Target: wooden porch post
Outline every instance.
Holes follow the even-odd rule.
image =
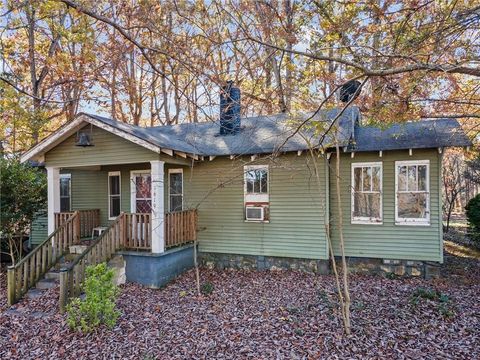
[[[59,168],[50,167],[46,167],[47,173],[48,210],[48,233],[49,235],[54,232],[55,228],[55,212],[60,212],[60,175]]]
[[[163,253],[165,250],[164,227],[164,209],[165,211],[164,202],[164,162],[162,161],[156,160],[151,162],[151,185],[152,207],[151,227],[152,235],[151,242],[152,240],[152,253]]]
[[[8,291],[7,296],[8,304],[9,306],[13,305],[16,301],[15,274],[14,266],[9,266],[7,270],[7,287]]]

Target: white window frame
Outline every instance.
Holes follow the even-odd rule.
[[[121,172],[119,171],[112,171],[108,172],[108,220],[112,220],[116,219],[116,216],[111,216],[111,197],[114,196],[119,196],[120,202],[120,208],[121,206],[121,197],[122,199],[121,192]],[[117,195],[112,195],[110,192],[110,177],[114,177],[112,176],[118,176],[119,178],[119,194]]]
[[[430,193],[430,160],[410,160],[408,161],[396,161],[395,164],[395,223],[397,225],[429,226],[430,226],[430,202],[431,198]],[[425,212],[427,216],[423,219],[415,218],[402,218],[398,216],[398,187],[399,183],[398,179],[399,175],[399,168],[403,166],[410,166],[414,165],[421,166],[426,164],[426,191],[405,191],[405,193],[427,193],[426,206]],[[417,185],[418,183],[418,170],[417,172]],[[408,172],[407,174],[407,184],[408,182]]]
[[[356,162],[351,164],[351,224],[358,224],[379,225],[383,225],[383,162]],[[380,167],[380,206],[379,213],[381,218],[375,218],[354,216],[355,192],[355,181],[354,172],[355,168],[362,168],[364,167]],[[361,188],[363,193],[378,193],[375,191],[363,191],[363,179],[362,181]]]
[[[183,211],[184,209],[184,182],[183,169],[181,168],[177,168],[173,169],[169,169],[168,172],[168,209],[170,213],[171,211],[171,207],[170,205],[171,201],[170,196],[171,198],[170,189],[170,174],[176,174],[180,173],[182,176],[182,186],[181,195],[182,199],[181,210],[179,211]]]
[[[257,202],[262,203],[269,203],[270,181],[270,174],[268,165],[244,165],[244,197],[245,203]],[[265,169],[267,172],[267,193],[247,193],[247,172],[253,170],[257,170],[260,169]]]
[[[132,170],[130,173],[130,195],[131,193],[130,200],[130,207],[131,213],[136,213],[136,199],[137,201],[136,194],[136,188],[135,177],[136,175],[149,174],[151,177],[151,170],[149,169],[144,169],[142,170]]]
[[[69,192],[68,196],[69,200],[69,210],[67,211],[71,212],[72,210],[72,198],[71,193],[72,189],[71,174],[69,173],[67,174],[60,174],[59,177],[59,181],[61,184],[61,179],[69,179]],[[62,198],[61,194],[59,196],[60,200],[60,204]]]

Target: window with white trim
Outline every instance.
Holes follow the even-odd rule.
[[[60,174],[60,212],[70,212],[71,210],[71,174]]]
[[[269,222],[269,170],[268,165],[248,165],[244,167],[244,190],[245,220],[249,222]]]
[[[429,160],[421,161],[400,161],[395,163],[396,171],[396,201],[395,212],[397,224],[411,224],[428,225],[430,220],[430,205],[429,182]]]
[[[121,209],[121,174],[118,170],[117,172],[108,172],[108,211],[110,220],[114,219],[120,215]]]
[[[152,208],[151,175],[150,170],[136,170],[131,172],[131,211],[135,213],[152,213]]]
[[[352,163],[352,195],[351,204],[352,214],[351,223],[367,223],[382,224],[382,162],[370,162],[368,163]]]
[[[268,166],[247,166],[245,170],[245,174],[246,194],[268,194]]]
[[[183,211],[183,169],[169,169],[168,174],[169,172],[169,212],[179,211]]]

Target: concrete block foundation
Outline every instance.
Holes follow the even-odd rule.
[[[193,245],[187,245],[182,247],[172,249],[159,254],[153,254],[149,252],[129,251],[122,251],[117,254],[122,255],[125,262],[125,273],[127,281],[141,284],[153,288],[159,288],[165,286],[168,282],[172,280],[194,266],[193,255]]]

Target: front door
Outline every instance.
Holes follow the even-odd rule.
[[[131,190],[132,197],[131,204],[132,212],[137,213],[151,213],[152,209],[151,188],[151,177],[150,172],[134,172],[131,177],[131,181],[132,191]]]

